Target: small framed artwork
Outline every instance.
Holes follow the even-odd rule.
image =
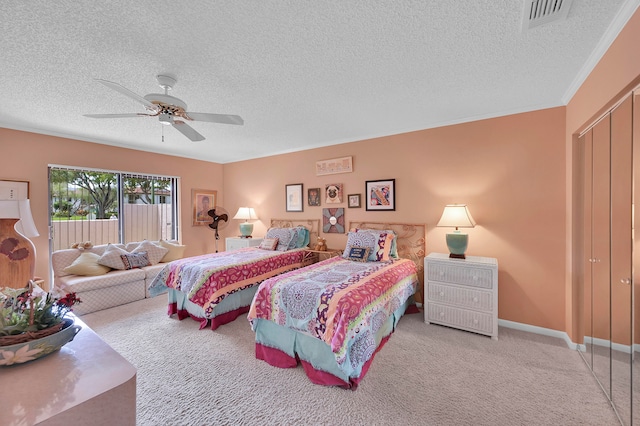
[[[323,208],[323,233],[345,233],[345,225],[344,208]]]
[[[352,156],[347,156],[349,157],[344,157],[326,160],[318,161],[316,163],[316,176],[343,173],[353,172],[353,163]]]
[[[395,179],[386,179],[384,180],[378,180],[366,181],[365,189],[366,205],[366,210],[375,211],[379,210],[382,211],[395,211]]]
[[[340,184],[333,183],[325,185],[325,192],[326,196],[325,200],[326,204],[337,204],[342,203],[343,191],[343,184],[339,183]]]
[[[321,204],[320,198],[321,196],[321,192],[320,188],[311,188],[309,189],[308,190],[308,194],[307,198],[309,207],[310,206],[320,206]]]
[[[361,195],[359,194],[350,194],[347,196],[348,202],[348,207],[351,208],[360,208],[361,206]]]
[[[0,180],[0,200],[22,200],[29,199],[29,181]]]
[[[213,190],[199,189],[192,189],[193,217],[193,226],[199,226],[208,225],[213,222],[213,217],[208,214],[209,210],[214,209],[216,204],[217,191]]]
[[[303,212],[303,184],[299,184],[289,184],[285,185],[286,199],[286,212]]]

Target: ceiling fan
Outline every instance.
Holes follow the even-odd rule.
[[[85,114],[84,116],[92,118],[119,118],[142,117],[153,117],[157,116],[161,124],[171,125],[192,141],[200,141],[206,138],[183,121],[175,118],[181,118],[188,121],[198,121],[227,124],[243,125],[244,121],[240,116],[236,115],[191,112],[187,111],[187,104],[180,99],[167,94],[178,81],[174,77],[167,75],[156,75],[159,86],[164,89],[164,94],[154,93],[148,94],[143,97],[116,83],[100,79],[95,79],[100,83],[142,104],[147,112],[143,113],[101,114]]]

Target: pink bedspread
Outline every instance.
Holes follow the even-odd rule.
[[[249,247],[236,250],[186,258],[174,261],[165,266],[148,288],[152,294],[159,293],[168,288],[176,289],[186,294],[189,300],[203,308],[208,317],[217,304],[230,294],[256,285],[264,280],[292,269],[298,268],[302,265],[303,249],[290,250],[285,252],[264,250],[254,247]]]
[[[320,339],[329,345],[339,364],[343,361],[350,341],[355,340],[356,335],[367,330],[375,331],[378,323],[385,320],[414,294],[418,282],[416,265],[408,259],[400,259],[389,262],[356,262],[335,257],[297,271],[293,271],[264,281],[258,289],[248,315],[249,322],[255,319],[269,320],[278,324]]]

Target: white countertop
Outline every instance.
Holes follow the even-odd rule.
[[[136,378],[136,368],[106,343],[82,321],[76,317],[76,324],[83,326],[74,339],[58,351],[39,359],[27,363],[0,367],[0,425],[27,425],[42,422],[68,410],[74,409],[83,403],[110,391]]]

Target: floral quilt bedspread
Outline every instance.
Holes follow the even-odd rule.
[[[329,345],[339,364],[344,361],[350,342],[356,341],[364,330],[376,332],[376,324],[380,325],[415,293],[418,281],[416,264],[407,259],[397,259],[387,262],[356,262],[338,257],[334,257],[303,269],[286,273],[265,281],[258,288],[247,318],[253,323],[253,319],[264,319],[320,339]]]
[[[184,292],[190,301],[202,307],[207,315],[211,314],[216,305],[222,301],[227,295],[256,285],[268,278],[301,266],[303,254],[303,250],[299,249],[282,252],[265,250],[254,247],[249,247],[241,249],[180,259],[167,264],[149,286],[151,295],[159,294],[169,288]]]

